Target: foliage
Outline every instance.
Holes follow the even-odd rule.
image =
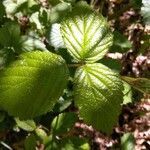
[[[110,16],[105,7],[106,1],[100,3],[93,0],[88,3],[86,1],[66,0],[48,0],[44,1],[30,0],[4,0],[0,2],[0,131],[8,131],[18,132],[22,134],[23,145],[24,149],[32,150],[38,147],[38,143],[43,144],[46,150],[52,149],[73,150],[75,149],[86,150],[90,149],[90,142],[84,137],[77,135],[75,126],[76,122],[83,122],[97,130],[109,134],[113,133],[113,128],[117,125],[119,116],[123,105],[134,102],[132,97],[133,93],[132,87],[145,94],[150,94],[150,81],[145,77],[136,78],[127,76],[122,73],[124,61],[107,58],[109,52],[114,54],[120,52],[123,57],[128,55],[129,50],[136,48],[134,44],[127,36],[126,33],[120,32],[121,28],[117,26],[117,19],[122,13],[114,14],[114,16]],[[140,7],[144,23],[149,25],[149,2],[145,0],[141,1],[130,0],[128,4],[140,12]],[[121,139],[121,143],[122,149],[126,149],[133,144],[130,134],[125,134]],[[148,35],[143,34],[141,38],[146,44],[138,49],[143,54],[148,48]],[[4,137],[1,144],[5,147],[10,147],[5,143],[12,143]],[[123,1],[113,1],[118,4]],[[112,25],[114,20],[116,24]]]

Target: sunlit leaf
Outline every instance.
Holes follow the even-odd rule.
[[[31,36],[22,36],[20,41],[21,45],[21,50],[24,51],[32,51],[36,49],[37,50],[47,50],[45,45],[39,38]]]
[[[100,15],[95,12],[94,12],[86,5],[82,5],[78,4],[72,11],[72,12],[67,15],[63,20],[61,23],[61,29],[64,41],[68,51],[73,56],[76,61],[90,62],[94,62],[100,59],[105,55],[112,43],[112,35],[109,30],[108,24],[104,18]]]
[[[52,24],[51,29],[49,33],[49,41],[51,46],[52,46],[57,50],[59,48],[65,48],[64,42],[62,38],[62,36],[60,32],[60,24],[56,23],[54,24]]]
[[[15,120],[17,124],[17,126],[24,130],[29,131],[34,131],[36,129],[36,125],[34,121],[35,120],[20,120],[19,118],[15,118]]]
[[[65,88],[68,76],[67,72],[68,72],[65,62],[61,57],[55,54],[48,52],[43,52],[38,51],[34,52],[29,52],[24,54],[20,56],[21,59],[16,61],[6,68],[0,72],[0,106],[10,114],[20,118],[21,119],[27,119],[35,117],[46,113],[52,109],[55,103],[63,93],[63,89]]]
[[[128,83],[124,82],[123,83],[124,88],[123,93],[124,95],[123,100],[123,104],[127,104],[132,102],[132,88],[131,87]]]
[[[141,9],[141,13],[143,17],[143,21],[144,19],[145,24],[150,25],[150,1],[148,0],[142,0],[143,7],[142,5]]]
[[[122,91],[123,90],[122,83],[118,77],[118,75],[112,71],[112,70],[101,64],[96,63],[94,64],[88,64],[83,66],[78,69],[75,75],[75,79],[74,96],[76,105],[79,107],[79,113],[80,115],[87,123],[92,125],[97,129],[101,130],[105,132],[109,132],[111,131],[114,124],[116,123],[118,115],[119,115],[123,96]]]
[[[135,141],[134,136],[130,133],[125,133],[121,138],[121,150],[134,150],[135,148]]]

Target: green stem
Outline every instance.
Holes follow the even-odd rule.
[[[76,67],[74,68],[82,66],[84,64],[67,64],[67,66],[71,68]]]

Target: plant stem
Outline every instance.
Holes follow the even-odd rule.
[[[79,67],[83,65],[84,64],[67,64],[69,68],[70,67]]]

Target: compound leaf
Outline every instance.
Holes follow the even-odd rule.
[[[21,55],[21,59],[16,61],[11,65],[0,72],[0,106],[5,110],[11,115],[18,117],[21,119],[29,119],[43,114],[51,110],[56,102],[62,94],[66,84],[68,76],[68,72],[65,61],[59,56],[55,54],[48,52],[44,52],[37,51],[25,53]]]
[[[92,11],[88,6],[84,5],[77,5],[72,11],[70,14],[65,17],[61,24],[61,30],[65,45],[70,54],[73,56],[76,61],[89,62],[94,62],[100,59],[105,55],[112,43],[112,35],[109,30],[108,25],[105,19],[100,15],[95,12]]]
[[[118,75],[112,71],[112,70],[101,64],[97,63],[93,64],[88,64],[83,66],[78,69],[75,75],[75,90],[74,94],[75,98],[75,102],[79,108],[79,113],[82,118],[88,123],[92,125],[97,129],[99,129],[105,132],[109,132],[111,131],[113,126],[116,122],[120,111],[120,105],[122,102],[122,96],[123,98],[122,91],[122,83],[118,77]]]

